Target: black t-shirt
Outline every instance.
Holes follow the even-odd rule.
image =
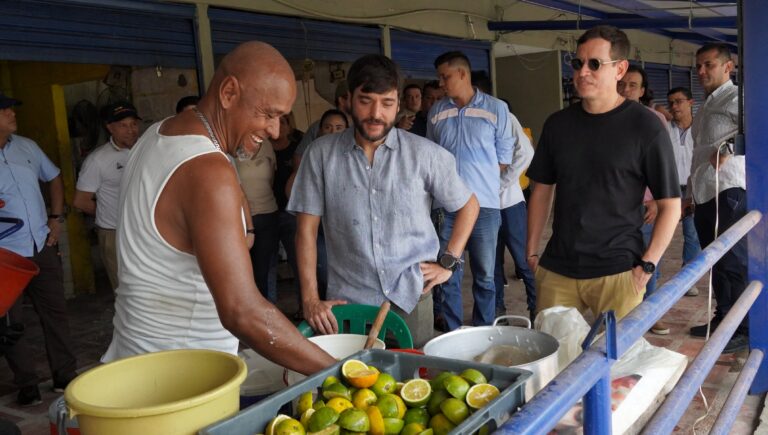
[[[533,181],[555,186],[553,234],[540,260],[542,266],[556,273],[576,279],[587,279],[611,275],[629,270],[642,257],[644,246],[641,230],[644,209],[642,204],[645,188],[649,187],[655,199],[680,197],[675,160],[668,131],[648,109],[636,102],[626,101],[614,109],[604,114],[591,114],[583,110],[580,104],[573,105],[550,116],[545,123],[540,141],[527,174]]]
[[[297,147],[303,137],[303,133],[298,130],[294,130],[294,132],[289,139],[289,144],[285,149],[279,150],[275,150],[276,160],[276,169],[273,186],[273,191],[279,211],[285,210],[287,205],[288,199],[285,192],[286,185],[293,168],[293,157]]]

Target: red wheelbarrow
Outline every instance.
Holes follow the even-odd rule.
[[[39,268],[34,262],[11,251],[6,249],[0,248],[0,317],[4,316],[14,303],[32,278],[39,273]],[[24,224],[22,220],[13,218],[4,218],[0,217],[0,224],[11,224],[11,227],[0,232],[0,240],[14,233],[23,227]]]

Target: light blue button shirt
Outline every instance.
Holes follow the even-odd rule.
[[[466,184],[477,196],[480,206],[486,208],[499,209],[501,188],[499,164],[511,164],[515,143],[507,105],[502,101],[475,89],[475,94],[468,104],[460,109],[451,98],[446,97],[434,104],[428,116],[427,125],[427,138],[439,144],[455,156],[458,172]]]
[[[10,250],[24,257],[33,257],[35,247],[39,252],[44,245],[48,232],[46,206],[41,192],[39,182],[49,182],[59,175],[60,171],[48,158],[34,141],[17,135],[11,135],[9,142],[0,151],[0,198],[5,202],[5,206],[0,209],[0,217],[20,218],[25,222],[21,230],[0,240],[0,247]]]
[[[313,142],[303,157],[288,205],[287,211],[321,216],[328,256],[328,299],[343,299],[353,303],[377,305],[388,299],[405,311],[410,313],[418,302],[423,289],[423,277],[418,263],[437,260],[439,241],[430,217],[430,205],[434,198],[450,211],[456,211],[466,204],[472,193],[463,183],[457,172],[453,156],[437,145],[421,137],[397,128],[392,129],[385,140],[375,151],[372,166],[355,140],[353,127],[341,133],[324,136]]]

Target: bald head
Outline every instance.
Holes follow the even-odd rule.
[[[217,118],[215,123],[223,127],[221,133],[224,137],[227,150],[231,155],[239,147],[256,150],[263,139],[276,138],[279,133],[279,117],[290,112],[296,96],[296,86],[293,70],[285,59],[274,47],[262,42],[253,41],[241,44],[223,58],[212,79],[208,91],[199,104],[202,110]]]

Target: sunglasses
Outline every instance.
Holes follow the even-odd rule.
[[[595,58],[591,58],[586,61],[588,68],[592,71],[598,71],[601,66],[607,64],[611,64],[616,63],[622,60],[615,60],[603,61]],[[580,71],[583,67],[585,63],[582,59],[578,58],[572,58],[570,62],[571,67],[576,71]]]

